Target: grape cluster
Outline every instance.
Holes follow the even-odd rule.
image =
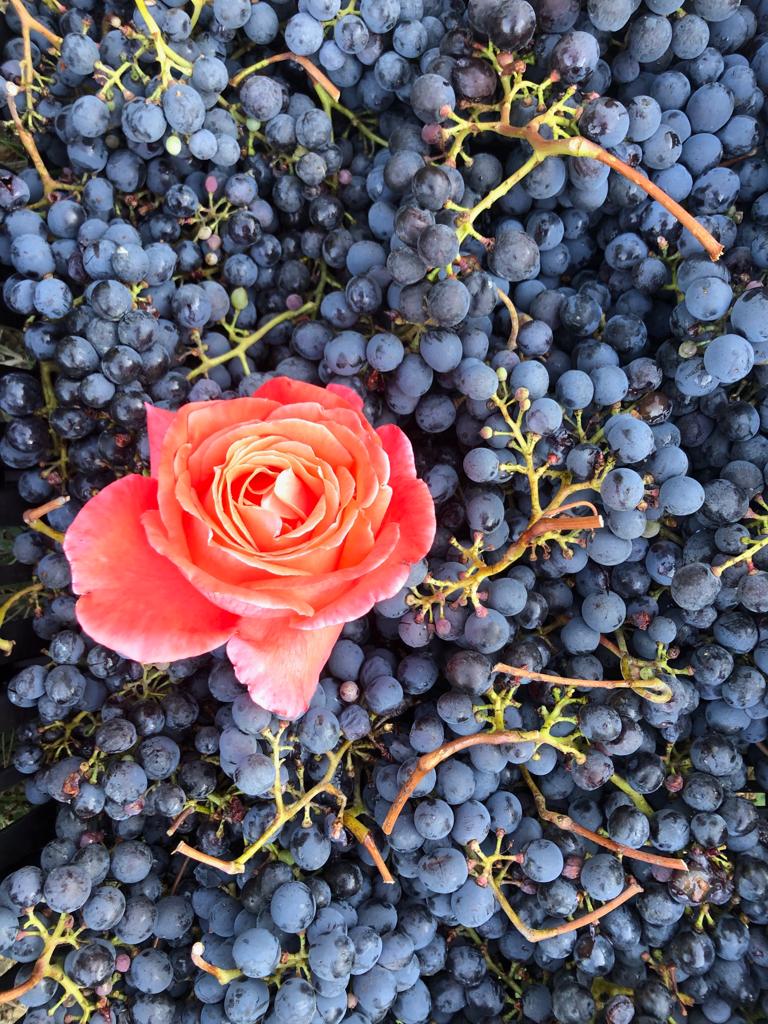
[[[10,148],[0,175],[0,246],[4,304],[21,338],[17,351],[2,345],[0,456],[29,511],[9,550],[32,578],[0,605],[0,618],[27,611],[42,653],[9,673],[7,698],[26,713],[12,753],[29,805],[55,805],[55,837],[0,883],[0,952],[16,964],[0,1000],[18,999],[30,1024],[104,1019],[119,1024],[473,1024],[513,1020],[528,1024],[663,1024],[687,1014],[692,1024],[740,1024],[768,1013],[768,767],[768,397],[768,167],[763,106],[768,74],[764,3],[748,0],[358,0],[183,0],[119,2],[10,0],[1,16],[0,110]],[[149,464],[145,409],[245,396],[274,374],[355,388],[372,423],[406,430],[438,511],[434,544],[401,591],[343,629],[306,715],[281,722],[243,692],[223,651],[167,665],[140,665],[96,643],[79,628],[62,538],[78,509],[111,480]]]

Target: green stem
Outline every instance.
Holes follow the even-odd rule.
[[[329,792],[337,796],[338,791],[331,781],[345,755],[351,747],[351,741],[347,741],[332,754],[327,755],[328,765],[322,778],[300,798],[285,809],[282,815],[277,815],[262,835],[237,858],[231,861],[225,861],[197,850],[182,841],[175,849],[173,853],[180,853],[196,861],[207,864],[232,875],[242,874],[248,861],[275,837],[285,823],[307,808],[320,796]]]
[[[641,794],[636,791],[622,776],[614,773],[609,780],[630,798],[635,807],[648,817],[653,817],[654,813],[652,808]]]
[[[491,207],[506,194],[520,181],[533,171],[537,165],[545,158],[535,151],[532,156],[511,175],[485,196],[483,200],[470,209],[465,216],[466,224],[471,226],[480,215]],[[469,232],[461,230],[463,226],[460,222],[458,232],[461,241]]]
[[[277,315],[261,327],[241,340],[229,351],[211,358],[202,353],[201,358],[201,364],[188,373],[188,379],[192,380],[201,375],[208,372],[211,368],[222,364],[234,358],[244,358],[248,348],[255,344],[268,334],[272,329],[282,323],[312,312],[317,308],[317,302],[313,301],[305,303],[299,308],[295,310],[287,310]]]

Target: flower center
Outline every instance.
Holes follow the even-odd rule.
[[[304,453],[288,447],[283,440],[274,438],[240,439],[231,445],[222,463],[215,467],[210,493],[220,527],[240,549],[269,551],[277,539],[307,526],[318,513],[318,502],[322,503],[325,485],[322,467]]]

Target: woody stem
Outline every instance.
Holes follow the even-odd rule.
[[[667,857],[627,847],[580,825],[567,815],[551,811],[547,808],[543,795],[534,782],[532,777],[525,766],[521,766],[521,773],[532,794],[538,815],[542,819],[549,822],[564,831],[570,831],[590,840],[596,844],[627,858],[675,870],[688,870],[688,865],[682,859]]]
[[[434,751],[423,755],[419,758],[412,773],[403,785],[391,807],[382,826],[383,832],[387,835],[391,834],[395,824],[407,801],[427,774],[441,763],[454,755],[478,745],[501,745],[521,742],[548,743],[559,748],[565,746],[560,740],[551,736],[546,729],[524,731],[518,730],[486,732],[455,738]],[[584,755],[567,745],[566,750],[577,759],[584,760]]]
[[[299,64],[307,73],[313,81],[321,86],[332,98],[336,102],[340,97],[340,91],[323,72],[306,57],[297,55],[289,52],[274,55],[242,70],[229,81],[232,86],[237,86],[248,76],[270,65],[285,61],[292,61]]]
[[[525,678],[555,685],[571,686],[589,689],[632,689],[653,702],[667,702],[671,695],[671,690],[662,680],[655,678],[644,680],[603,680],[562,677],[507,665],[503,663],[499,663],[494,666],[494,670],[517,678]]]
[[[391,874],[373,838],[371,831],[364,826],[356,817],[349,813],[343,815],[342,823],[368,852],[377,868],[385,884],[394,884],[395,880]]]
[[[600,146],[579,136],[558,140],[542,138],[535,121],[524,128],[520,128],[503,123],[492,126],[493,130],[504,136],[524,140],[533,148],[536,164],[548,156],[563,156],[588,157],[606,165],[635,184],[671,213],[700,243],[713,261],[718,260],[725,249],[701,223],[659,187],[634,168]]]
[[[615,898],[596,909],[582,916],[554,927],[541,929],[532,928],[525,923],[511,906],[502,891],[500,886],[493,877],[489,876],[488,883],[499,903],[502,910],[517,929],[528,941],[537,942],[574,931],[580,928],[594,923],[614,910],[644,890],[634,879],[630,879],[627,888]]]

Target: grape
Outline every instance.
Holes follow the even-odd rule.
[[[569,85],[584,81],[592,72],[597,65],[599,57],[599,49],[593,36],[585,32],[579,31],[570,31],[565,34],[554,47],[551,57],[553,67]]]
[[[704,355],[704,364],[708,371],[719,380],[727,384],[735,383],[747,376],[754,364],[754,349],[746,339],[734,334],[725,334],[713,339],[706,348]]]
[[[414,112],[419,119],[426,123],[441,120],[441,112],[444,107],[454,108],[456,100],[454,91],[447,81],[438,74],[427,73],[419,76],[413,83],[411,90],[411,101]]]
[[[626,605],[620,596],[610,591],[603,593],[591,594],[586,597],[582,604],[581,613],[586,625],[598,632],[612,632],[620,627],[626,616]]]
[[[538,883],[551,882],[561,874],[563,867],[563,857],[559,848],[551,841],[544,839],[537,839],[527,844],[523,852],[522,868],[527,877]]]
[[[269,996],[267,987],[263,981],[248,978],[244,980],[234,980],[227,988],[224,998],[224,1008],[228,1019],[234,1024],[243,1024],[260,1016],[265,1012],[269,1005]]]
[[[283,931],[295,933],[304,930],[312,920],[315,914],[315,902],[310,890],[301,882],[291,882],[279,887],[272,896],[270,908],[273,919]]]
[[[637,507],[644,498],[644,485],[642,477],[632,469],[617,469],[609,472],[605,477],[601,485],[601,497],[607,508],[620,512],[628,511]]]
[[[144,949],[132,961],[129,974],[130,979],[139,991],[145,994],[154,995],[164,991],[171,985],[173,978],[173,971],[168,956],[160,950],[152,949]]]
[[[616,417],[608,424],[606,435],[611,446],[617,453],[621,460],[630,464],[634,464],[640,462],[648,456],[653,449],[654,444],[652,431],[646,423],[632,418]]]
[[[614,855],[599,853],[587,860],[581,869],[580,880],[584,888],[594,900],[608,901],[617,897],[624,888],[624,873],[620,863]]]
[[[478,927],[486,923],[494,913],[496,906],[496,901],[492,891],[485,887],[478,885],[474,879],[470,878],[458,889],[451,896],[451,908],[459,923],[466,927]]]
[[[620,103],[610,98],[601,98],[591,101],[586,105],[580,119],[580,130],[588,138],[606,148],[612,148],[622,142],[627,135],[630,123],[630,117],[625,107]]]
[[[490,266],[494,273],[510,281],[523,281],[537,276],[539,270],[540,260],[538,247],[532,238],[523,232],[512,228],[504,228],[497,233],[491,257]]]
[[[440,893],[455,893],[467,881],[468,873],[465,859],[458,851],[451,847],[437,848],[430,854],[422,858],[419,863],[420,876],[426,886],[431,892]]]
[[[54,868],[48,875],[45,880],[43,891],[46,903],[54,910],[59,913],[70,913],[81,908],[86,903],[91,891],[91,882],[87,872],[82,868],[75,865],[67,865]]]

